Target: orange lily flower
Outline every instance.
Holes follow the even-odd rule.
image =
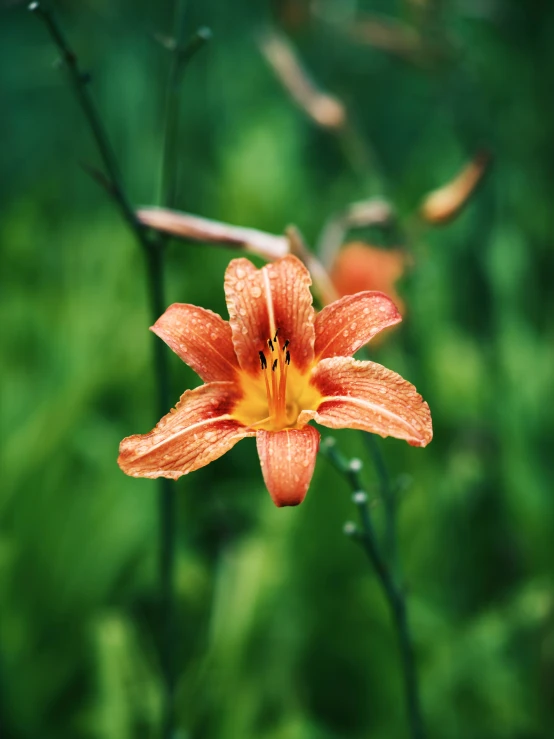
[[[432,438],[430,410],[411,383],[379,364],[354,360],[351,355],[383,329],[402,320],[389,297],[379,292],[363,292],[337,300],[316,315],[312,305],[310,273],[296,257],[289,255],[258,269],[245,258],[232,260],[225,274],[225,292],[230,318],[229,322],[209,310],[186,304],[172,304],[152,328],[207,384],[185,392],[177,405],[149,434],[130,436],[121,442],[118,463],[124,472],[135,477],[167,477],[175,479],[219,458],[242,438],[256,436],[263,478],[276,506],[297,505],[303,501],[312,478],[320,439],[319,432],[307,423],[312,420],[331,428],[348,427],[403,439],[416,446],[425,446]]]
[[[405,312],[405,306],[396,289],[395,284],[403,275],[410,262],[409,254],[400,249],[387,249],[379,248],[360,242],[351,242],[343,246],[338,253],[335,260],[330,273],[331,279],[339,295],[347,295],[366,290],[377,290],[385,293],[392,299],[402,316]]]

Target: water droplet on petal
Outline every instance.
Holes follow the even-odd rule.
[[[251,289],[250,293],[253,298],[258,298],[260,297],[262,292],[260,288],[261,287],[255,286]]]
[[[365,307],[363,311],[364,314],[367,315],[371,312],[370,311],[369,307]]]
[[[239,311],[240,315],[245,316],[247,315],[247,310],[245,308],[241,308]]]
[[[349,331],[345,329],[343,332],[343,336],[346,337],[347,337],[349,332],[347,332]]]
[[[357,323],[355,322],[353,322],[350,327],[352,331],[355,331],[357,326]]]
[[[244,278],[246,274],[244,269],[240,267],[239,266],[236,270],[235,274],[238,279],[244,279]]]
[[[235,284],[235,289],[238,291],[242,291],[244,287],[244,283],[242,280],[238,280]]]
[[[210,337],[212,341],[216,341],[217,339],[217,334],[213,332],[210,335]]]

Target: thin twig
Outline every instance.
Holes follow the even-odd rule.
[[[29,7],[45,24],[66,65],[72,86],[93,135],[107,175],[107,179],[87,166],[87,171],[108,190],[116,202],[124,218],[143,249],[146,258],[152,316],[155,321],[166,307],[164,292],[164,245],[166,238],[160,239],[159,233],[150,238],[148,230],[137,217],[124,188],[118,165],[106,132],[88,89],[89,76],[81,71],[76,53],[72,51],[53,14],[38,2],[32,2]],[[173,605],[173,577],[175,554],[175,508],[174,487],[168,479],[160,477],[160,556],[161,614],[163,625],[162,648],[162,665],[165,693],[165,701],[162,732],[163,739],[169,739],[173,735],[175,674],[173,655],[175,643]],[[196,45],[192,44],[188,50],[179,49],[178,60],[174,65],[175,72],[170,76],[170,91],[168,103],[168,121],[165,130],[170,140],[164,147],[164,155],[167,159],[162,168],[162,181],[166,182],[164,192],[169,198],[176,179],[173,173],[175,141],[178,130],[176,87],[186,60],[192,55]],[[169,376],[166,349],[160,341],[154,341],[154,361],[158,395],[158,415],[163,417],[170,405]]]
[[[60,53],[69,75],[70,82],[89,125],[106,171],[110,178],[113,195],[121,211],[124,218],[141,244],[148,249],[149,242],[144,229],[136,217],[134,211],[124,189],[118,165],[106,132],[95,106],[89,91],[89,76],[80,69],[77,56],[68,43],[55,18],[49,9],[45,8],[38,2],[31,2],[27,8],[43,21]]]
[[[174,579],[175,566],[177,503],[175,486],[167,478],[160,478],[159,510],[161,609],[163,624],[162,661],[165,689],[165,700],[162,733],[163,739],[172,739],[174,727],[176,674],[175,653],[176,633]],[[162,205],[174,207],[178,192],[178,148],[180,124],[180,96],[182,79],[186,64],[211,36],[208,29],[199,29],[188,44],[183,44],[185,25],[185,0],[176,0],[173,36],[173,53],[167,84],[164,135],[162,149],[160,196]],[[148,253],[149,274],[154,318],[160,317],[166,307],[164,292],[164,264],[165,250],[171,235],[157,232],[157,248]],[[170,406],[167,353],[162,342],[155,342],[155,360],[159,377],[167,380],[158,384],[159,415],[163,416]]]
[[[173,208],[177,205],[178,179],[179,170],[178,161],[178,150],[180,119],[180,94],[183,74],[187,64],[196,52],[200,50],[211,38],[211,31],[207,28],[198,29],[188,43],[183,44],[184,32],[184,2],[178,2],[176,6],[172,61],[167,86],[166,113],[165,117],[162,164],[161,169],[160,204],[168,208]]]
[[[154,207],[146,207],[138,210],[136,214],[142,224],[173,237],[181,240],[215,244],[226,247],[242,249],[259,255],[269,261],[282,257],[289,253],[290,249],[289,239],[283,235],[276,235],[255,229],[237,226],[170,209]]]
[[[377,473],[379,484],[380,496],[383,502],[385,513],[385,550],[390,561],[392,570],[398,576],[397,548],[396,537],[396,495],[393,489],[381,448],[378,441],[373,434],[361,432]]]
[[[413,645],[407,614],[405,592],[398,583],[387,561],[382,555],[371,517],[368,496],[362,485],[360,474],[362,465],[359,460],[348,461],[336,448],[333,443],[322,444],[321,450],[337,470],[346,477],[354,493],[353,499],[358,509],[361,523],[361,532],[350,524],[345,529],[346,533],[362,545],[373,566],[387,599],[398,636],[403,672],[405,694],[412,739],[426,739],[419,698],[419,690]]]

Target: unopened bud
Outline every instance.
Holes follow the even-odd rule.
[[[273,32],[259,39],[260,49],[281,83],[295,102],[315,123],[324,128],[335,130],[343,128],[346,122],[347,116],[345,107],[339,99],[319,89],[302,64],[296,51],[284,35]]]
[[[435,225],[443,224],[455,218],[474,192],[487,170],[490,160],[490,155],[486,152],[480,152],[455,178],[442,187],[433,191],[426,196],[422,204],[420,212],[424,220]]]

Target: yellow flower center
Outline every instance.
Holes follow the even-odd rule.
[[[268,339],[266,350],[258,352],[262,371],[261,376],[253,377],[246,373],[241,373],[241,383],[243,390],[243,396],[232,415],[242,423],[254,429],[277,431],[287,428],[297,428],[298,416],[302,410],[317,408],[322,395],[309,383],[309,376],[313,365],[305,372],[300,372],[291,362],[291,343],[285,339],[281,345],[278,328],[274,336]]]

